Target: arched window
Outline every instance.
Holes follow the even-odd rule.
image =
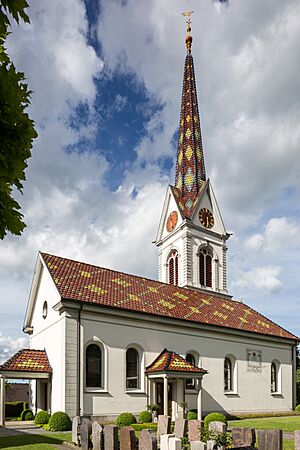
[[[169,284],[174,285],[178,285],[178,253],[176,250],[172,250],[168,260],[168,278]]]
[[[233,370],[232,363],[230,359],[231,358],[226,357],[224,360],[224,391],[232,391],[233,389]]]
[[[200,282],[201,286],[208,287],[212,287],[212,256],[210,250],[206,247],[205,247],[200,250],[199,255],[199,274]]]
[[[195,379],[193,378],[189,379],[186,379],[186,389],[195,389]],[[196,364],[195,358],[193,354],[189,353],[188,353],[185,358],[187,362],[195,366]]]
[[[140,388],[140,360],[138,351],[134,348],[128,348],[126,352],[126,389],[136,389]]]
[[[96,344],[90,344],[86,349],[86,387],[93,387],[102,388],[103,386],[102,361],[102,351],[100,347]]]
[[[278,362],[277,361],[273,361],[271,364],[271,393],[279,393],[281,388],[280,387],[280,383],[279,374],[280,366]]]

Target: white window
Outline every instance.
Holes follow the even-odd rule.
[[[140,387],[140,357],[138,352],[134,347],[133,349],[132,347],[127,349],[126,354],[126,388],[127,390],[134,389],[139,389]]]
[[[279,361],[275,360],[273,360],[271,364],[271,380],[270,378],[271,384],[271,393],[274,394],[280,394],[281,392],[281,381],[280,377],[281,373],[281,367]]]
[[[235,358],[231,355],[227,355],[224,359],[224,393],[227,394],[236,394],[237,392],[237,366]]]
[[[189,379],[186,379],[186,389],[188,390],[195,389],[196,385],[196,380],[193,378]],[[194,355],[191,353],[187,353],[185,358],[187,362],[195,366],[196,365],[196,361]]]
[[[208,287],[212,288],[212,254],[209,248],[208,247],[204,247],[200,249],[199,254],[199,277],[200,285],[204,287]]]
[[[168,283],[172,285],[178,285],[178,254],[177,250],[172,250],[168,259],[167,265],[168,269]]]
[[[103,388],[103,352],[101,347],[97,344],[94,343],[87,346],[86,351],[86,387],[91,388]]]

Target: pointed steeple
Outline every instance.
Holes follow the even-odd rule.
[[[186,42],[187,54],[185,59],[183,84],[179,132],[175,184],[175,186],[180,192],[181,200],[186,211],[190,211],[201,188],[206,179],[204,159],[201,134],[200,121],[197,98],[196,85],[193,58],[191,52],[192,40],[190,19],[188,19]],[[183,13],[183,15],[189,15],[192,13]]]

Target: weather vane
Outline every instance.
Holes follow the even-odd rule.
[[[195,12],[193,11],[186,11],[181,13],[184,17],[188,17],[187,24],[187,35],[185,40],[187,49],[190,53],[192,42],[192,36],[190,35],[191,29],[191,23],[190,16]]]

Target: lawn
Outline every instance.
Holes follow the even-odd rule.
[[[276,428],[284,430],[282,431],[292,432],[296,430],[300,430],[300,416],[292,416],[288,417],[273,417],[253,419],[248,419],[229,421],[229,427],[249,427],[257,429],[272,429]]]
[[[14,436],[4,436],[0,438],[0,448],[8,450],[53,450],[53,445],[61,444],[65,441],[71,442],[71,432],[67,433],[35,434],[26,434],[26,433]]]

